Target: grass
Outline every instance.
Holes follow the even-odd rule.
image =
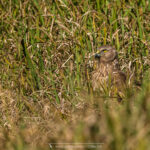
[[[18,0],[2,0],[0,3],[0,10],[1,14],[0,21],[0,109],[0,126],[0,149],[15,150],[46,149],[50,149],[48,143],[70,142],[71,143],[89,143],[93,142],[100,143],[104,143],[102,149],[137,149],[141,150],[149,149],[150,131],[149,119],[150,113],[150,108],[149,104],[150,96],[150,74],[149,70],[150,62],[150,26],[150,1],[144,0],[131,1],[119,0],[98,0],[94,1],[90,0],[83,1],[73,0],[28,0],[24,1]],[[128,89],[122,104],[118,104],[116,100],[106,97],[104,93],[102,95],[93,93],[90,81],[90,77],[92,70],[90,66],[93,61],[87,58],[100,46],[106,44],[115,46],[119,54],[119,58],[122,69],[126,74],[128,79]]]

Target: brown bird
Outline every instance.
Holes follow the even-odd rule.
[[[119,95],[119,96],[123,95],[121,94],[122,89],[124,89],[126,80],[126,76],[120,69],[119,63],[118,60],[118,54],[115,48],[110,46],[105,45],[107,46],[102,46],[98,48],[98,52],[95,55],[95,60],[97,60],[97,65],[95,70],[93,71],[92,76],[92,86],[94,91],[100,90],[101,91],[105,91],[103,92],[109,91],[109,96],[113,95],[111,94],[113,93],[117,93],[114,95]]]

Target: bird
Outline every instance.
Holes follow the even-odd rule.
[[[118,58],[118,54],[114,46],[105,45],[98,48],[96,53],[94,54],[96,62],[96,67],[94,71],[93,69],[92,76],[92,83],[93,91],[102,91],[106,92],[109,91],[109,96],[111,96],[115,94],[116,95],[120,97],[122,97],[122,91],[125,87],[126,83],[126,77],[125,73],[121,71]]]

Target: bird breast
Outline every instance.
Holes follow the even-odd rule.
[[[109,75],[110,77],[112,73],[112,65],[108,64],[103,64],[101,63],[97,69],[93,72],[92,77],[92,86],[94,91],[97,89],[101,89],[104,84],[106,84],[106,86],[109,79]]]

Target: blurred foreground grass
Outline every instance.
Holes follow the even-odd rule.
[[[0,149],[15,150],[27,150],[50,149],[48,143],[70,142],[71,143],[104,143],[101,149],[112,149],[116,150],[125,149],[137,149],[141,150],[150,149],[149,143],[150,139],[150,72],[149,68],[150,64],[150,1],[146,0],[95,0],[67,0],[27,0],[23,1],[19,0],[1,0],[0,3],[0,99]],[[122,104],[118,104],[116,100],[109,98],[105,98],[105,95],[96,95],[91,92],[90,77],[91,69],[88,64],[93,60],[88,60],[88,56],[92,53],[96,51],[96,47],[107,44],[116,46],[119,55],[119,59],[121,63],[122,69],[127,74],[128,82],[128,89]]]

